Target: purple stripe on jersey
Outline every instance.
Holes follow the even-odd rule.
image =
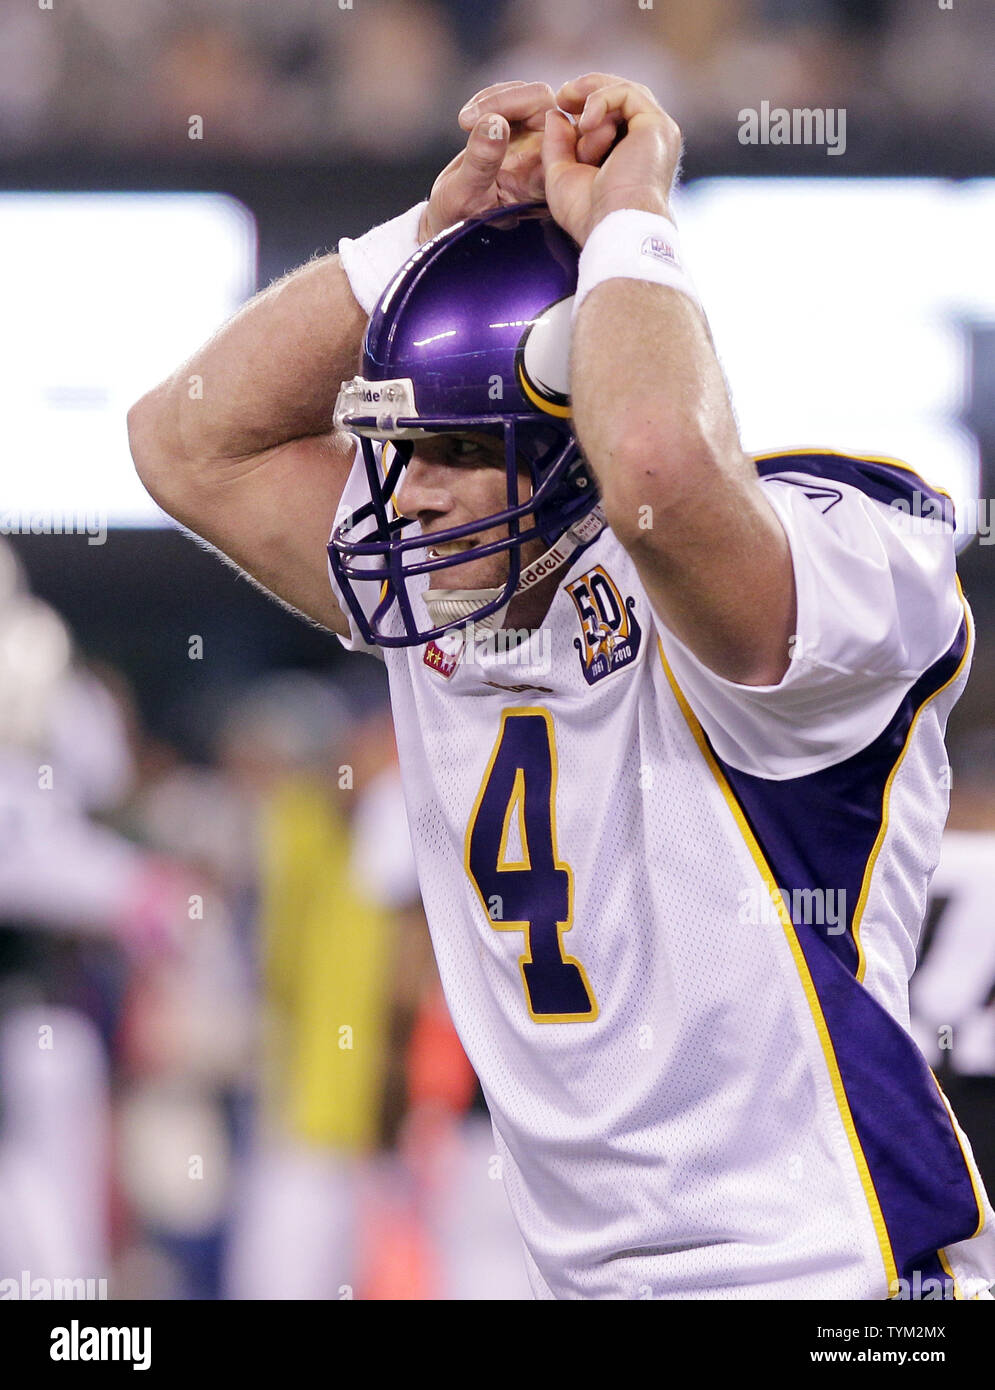
[[[845,890],[846,931],[830,932],[826,923],[795,922],[795,930],[819,998],[858,1135],[888,1232],[900,1278],[936,1274],[936,1250],[974,1235],[979,1213],[969,1171],[929,1066],[908,1034],[856,979],[858,956],[851,924],[867,864],[882,823],[885,784],[902,751],[917,711],[955,675],[969,641],[966,618],[949,650],[912,686],[887,728],[864,751],[831,768],[784,782],[765,780],[730,767],[712,750],[791,909],[795,890]]]
[[[786,891],[817,890],[822,900],[830,889],[837,893],[836,901],[845,904],[845,931],[824,931],[824,942],[854,974],[859,956],[851,928],[867,865],[882,824],[884,786],[903,750],[914,717],[923,704],[953,677],[964,656],[968,639],[966,618],[947,652],[914,683],[881,734],[864,749],[839,764],[799,778],[776,782],[733,769],[716,756],[765,854],[778,884]],[[818,827],[818,838],[811,834],[813,824]]]
[[[954,1282],[943,1266],[938,1253],[934,1252],[931,1258],[924,1259],[918,1268],[919,1280],[909,1281],[909,1287],[900,1289],[898,1296],[903,1301],[915,1299],[922,1300],[953,1299],[955,1295]]]
[[[759,456],[754,460],[760,476],[766,478],[782,473],[799,472],[823,479],[849,484],[858,488],[871,497],[888,505],[900,505],[908,514],[938,520],[953,526],[955,519],[953,503],[949,497],[931,487],[914,472],[888,463],[838,454],[821,455],[800,451],[796,454],[766,458]]]

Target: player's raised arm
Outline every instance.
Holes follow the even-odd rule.
[[[216,547],[271,592],[333,631],[346,628],[328,585],[322,562],[323,549],[353,457],[350,440],[331,431],[331,407],[339,382],[351,372],[366,321],[337,255],[314,261],[257,296],[167,380],[132,407],[128,419],[132,452],[142,483],[165,511]]]
[[[669,220],[669,195],[680,157],[681,132],[644,86],[601,74],[591,74],[566,84],[557,95],[559,105],[579,118],[574,126],[562,112],[548,115],[544,143],[547,202],[557,220],[584,249],[572,346],[571,391],[575,431],[599,480],[610,525],[632,556],[660,619],[707,665],[729,680],[755,685],[776,684],[787,668],[796,607],[790,549],[780,521],[761,490],[754,466],[741,449],[728,394],[704,318],[676,257],[676,234]],[[623,135],[600,167],[593,167],[622,130]]]
[[[548,84],[516,82],[482,90],[460,113],[460,125],[469,132],[466,147],[439,176],[428,201],[334,254],[312,261],[256,296],[203,347],[128,412],[129,435],[136,468],[148,491],[169,514],[221,551],[269,591],[333,631],[349,631],[327,580],[325,546],[353,459],[354,439],[332,429],[332,411],[340,383],[354,373],[368,314],[393,273],[420,243],[461,217],[542,195],[542,121],[555,100]]]

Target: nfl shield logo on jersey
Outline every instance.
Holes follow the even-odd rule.
[[[630,597],[624,601],[615,583],[600,564],[565,587],[578,611],[583,636],[573,641],[580,655],[582,672],[588,684],[592,684],[634,661],[638,653],[642,634],[634,613],[635,599]]]

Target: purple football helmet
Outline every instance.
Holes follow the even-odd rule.
[[[544,572],[557,567],[570,551],[601,528],[590,514],[600,500],[595,480],[581,456],[571,426],[566,367],[579,251],[543,204],[523,204],[457,223],[421,246],[394,278],[371,316],[365,336],[361,375],[343,384],[335,407],[334,426],[360,436],[370,498],[335,527],[328,549],[332,570],[366,641],[386,648],[422,644],[470,621],[499,620],[519,585],[535,581],[531,570],[522,576],[520,546],[539,537],[553,551]],[[429,557],[420,524],[398,514],[392,500],[418,437],[474,431],[504,436],[507,495],[504,510],[430,535],[433,548],[494,527],[506,528],[507,536],[448,555]],[[510,554],[508,578],[499,590],[458,591],[477,605],[435,603],[435,626],[418,622],[410,580],[503,550]],[[531,496],[520,504],[517,475],[523,462],[531,474]],[[356,587],[379,584],[377,606],[363,605]],[[387,442],[378,461],[375,441],[390,441],[395,456],[387,467]]]

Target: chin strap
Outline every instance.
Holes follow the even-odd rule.
[[[557,542],[521,572],[518,584],[511,598],[493,613],[474,623],[475,628],[482,631],[495,630],[502,627],[508,609],[514,598],[560,568],[578,548],[594,539],[607,523],[601,505],[596,505],[591,511],[571,526]],[[467,590],[428,589],[421,595],[434,626],[467,622],[484,606],[499,597],[504,586],[492,588]]]

